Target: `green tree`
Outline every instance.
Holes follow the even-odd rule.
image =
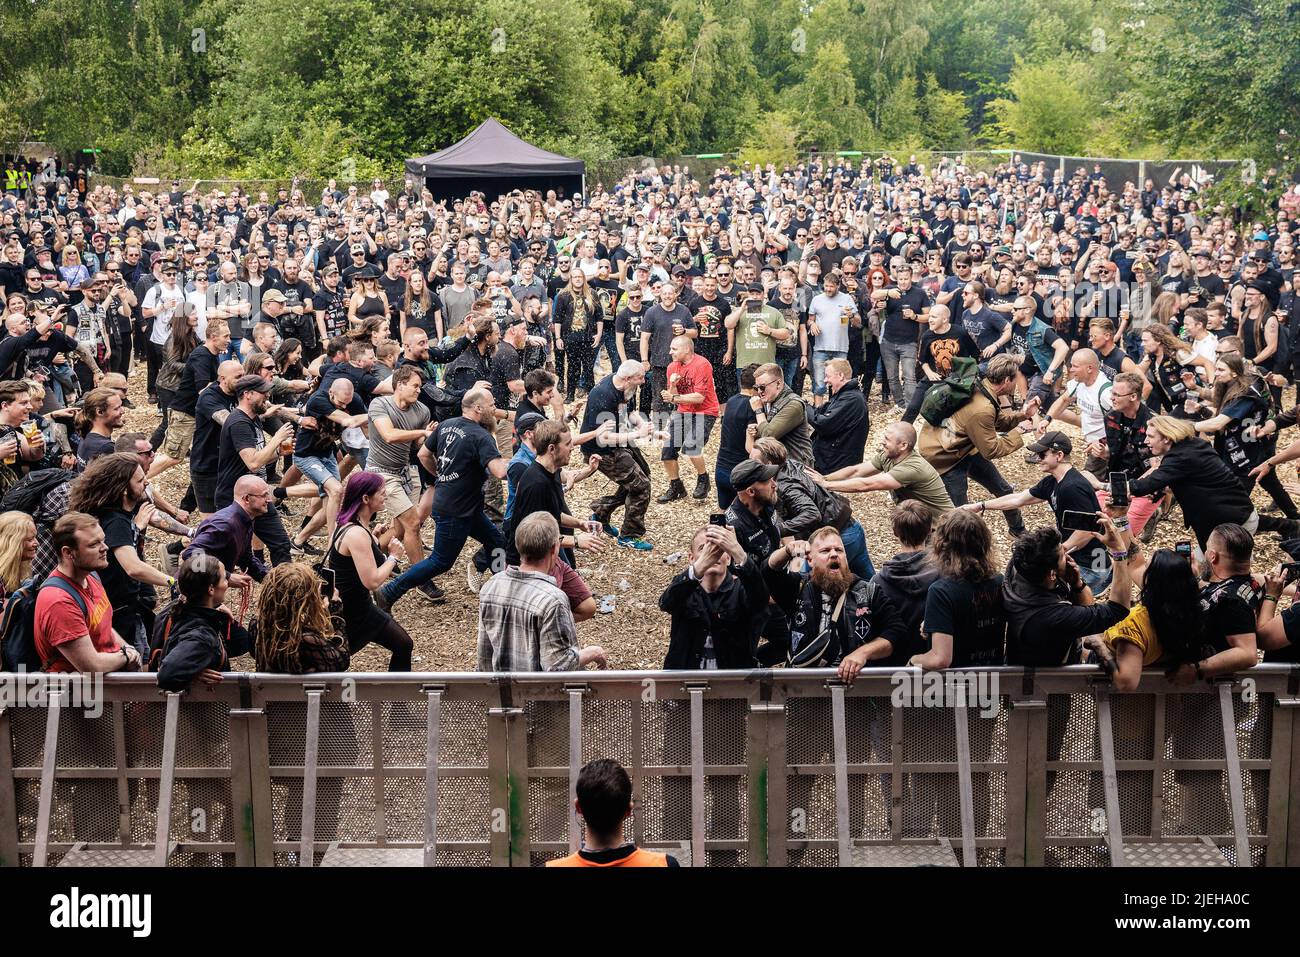
[[[991,131],[996,143],[1039,152],[1067,154],[1080,154],[1088,138],[1097,109],[1087,87],[1080,78],[1082,72],[1077,62],[1065,57],[1039,64],[1017,63],[1008,84],[1010,97],[993,100],[988,105],[993,121]]]

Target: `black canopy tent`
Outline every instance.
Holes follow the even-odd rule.
[[[494,118],[490,118],[454,145],[427,156],[409,159],[405,163],[408,174],[424,178],[435,199],[462,197],[472,190],[480,190],[490,199],[514,189],[554,190],[562,197],[584,191],[585,162],[543,150],[519,138]]]

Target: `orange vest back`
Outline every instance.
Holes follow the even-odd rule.
[[[584,859],[580,854],[576,853],[563,858],[546,862],[546,867],[667,867],[667,854],[652,852],[637,848],[628,856],[609,863],[597,863]]]

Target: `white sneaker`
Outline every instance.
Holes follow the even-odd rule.
[[[478,595],[482,586],[483,580],[482,574],[478,572],[471,557],[467,562],[466,569],[467,583],[468,587],[472,594]]]

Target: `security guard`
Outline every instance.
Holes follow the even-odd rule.
[[[546,863],[548,867],[675,867],[680,866],[673,856],[639,849],[634,843],[623,843],[623,823],[632,813],[630,778],[624,768],[614,759],[603,758],[590,761],[581,769],[576,785],[575,807],[584,820],[584,841],[578,853]]]

